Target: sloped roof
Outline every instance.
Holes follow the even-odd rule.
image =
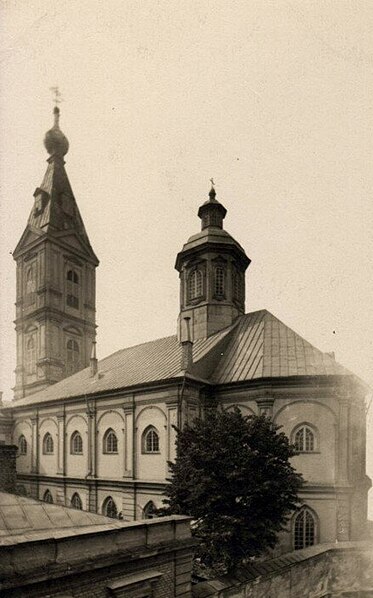
[[[10,536],[42,532],[48,531],[52,532],[58,530],[75,528],[80,531],[91,528],[93,532],[99,526],[109,526],[113,527],[122,526],[123,524],[117,521],[104,516],[59,505],[51,504],[5,492],[0,492],[0,545]]]
[[[189,376],[206,383],[219,384],[243,382],[262,378],[300,376],[352,375],[350,371],[339,364],[329,355],[320,351],[266,310],[261,310],[238,318],[233,325],[205,339],[198,339],[193,346],[193,359],[194,367]],[[99,362],[98,367],[98,375],[91,377],[89,367],[39,392],[14,402],[13,406],[22,406],[130,387],[181,377],[186,373],[180,370],[182,352],[176,336],[170,336],[120,350]]]

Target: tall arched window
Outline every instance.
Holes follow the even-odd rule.
[[[28,374],[34,374],[36,371],[36,350],[35,335],[32,335],[27,339],[26,344],[26,370]]]
[[[155,504],[154,503],[153,501],[149,501],[145,506],[143,510],[143,518],[146,519],[150,519],[155,518],[157,517]]]
[[[197,299],[203,295],[203,275],[200,269],[194,269],[190,274],[188,280],[188,300]]]
[[[105,433],[104,435],[103,442],[103,452],[106,453],[113,454],[117,454],[118,452],[118,442],[117,437],[113,429],[109,428]]]
[[[315,544],[316,542],[316,523],[315,518],[312,512],[305,506],[294,518],[294,550],[302,549]]]
[[[53,439],[50,433],[47,432],[44,437],[43,440],[43,454],[53,454],[54,452],[54,444]]]
[[[36,287],[35,274],[35,265],[32,265],[27,269],[26,274],[26,289],[25,300],[26,306],[30,305],[35,303],[36,297],[35,291]]]
[[[118,516],[118,511],[115,503],[111,496],[110,496],[105,499],[102,509],[104,515],[108,516],[106,517],[117,518]]]
[[[79,307],[79,276],[75,270],[69,270],[67,273],[67,287],[66,302],[68,306],[78,309]]]
[[[142,449],[143,453],[159,453],[160,449],[159,436],[158,432],[155,427],[149,426],[144,432],[142,438]]]
[[[233,274],[233,298],[237,301],[242,301],[244,293],[243,292],[243,277],[241,272],[240,272],[235,268],[234,267]]]
[[[76,431],[72,434],[70,442],[70,450],[71,454],[79,455],[83,454],[83,442],[82,437],[78,431]]]
[[[53,497],[50,491],[47,489],[44,494],[43,496],[43,500],[44,502],[52,504],[54,501],[53,502]]]
[[[309,425],[302,424],[302,426],[295,429],[293,433],[293,442],[295,449],[299,452],[312,452],[316,450],[316,440],[314,432]]]
[[[67,352],[66,359],[66,365],[67,373],[70,375],[74,373],[80,369],[80,352],[79,345],[77,341],[73,339],[68,339],[66,347]]]
[[[21,455],[26,455],[27,453],[27,443],[26,439],[24,435],[21,435],[18,440],[18,453]]]
[[[225,292],[225,275],[224,268],[220,266],[219,266],[215,268],[215,296],[219,297],[223,297]]]
[[[71,506],[76,509],[81,510],[82,510],[83,506],[82,505],[82,501],[78,493],[74,493],[72,496],[71,501]]]

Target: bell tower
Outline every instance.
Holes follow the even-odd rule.
[[[191,335],[193,341],[201,338],[205,338],[232,324],[237,317],[245,313],[245,272],[250,263],[250,259],[246,255],[244,250],[223,227],[223,221],[227,212],[224,206],[217,200],[214,185],[209,192],[209,199],[199,208],[198,215],[202,221],[201,232],[189,238],[177,257],[175,268],[179,271],[180,281],[180,314],[178,320],[178,338],[183,341],[181,321],[186,317],[190,319]]]
[[[17,353],[16,382],[14,393],[16,399],[32,394],[88,366],[92,345],[96,335],[95,310],[95,270],[99,262],[91,246],[64,167],[64,157],[68,151],[69,143],[59,126],[60,111],[57,105],[54,109],[54,126],[46,133],[44,144],[49,155],[47,168],[42,184],[34,191],[34,201],[26,228],[13,254],[17,269],[16,314]]]

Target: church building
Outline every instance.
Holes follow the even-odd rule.
[[[17,270],[16,318],[17,352],[15,398],[10,407],[3,408],[0,419],[0,439],[18,446],[17,461],[19,492],[38,499],[129,520],[151,517],[155,508],[160,506],[168,472],[167,461],[175,459],[175,425],[180,426],[203,414],[207,403],[230,409],[237,405],[244,414],[265,414],[279,424],[298,449],[293,464],[306,481],[301,493],[303,507],[289,520],[288,531],[281,536],[279,551],[298,549],[317,543],[359,539],[364,533],[367,515],[367,494],[370,484],[365,471],[365,405],[366,385],[356,376],[336,362],[333,355],[321,352],[266,310],[245,313],[245,273],[251,262],[241,245],[223,228],[227,211],[212,188],[207,199],[198,209],[202,229],[189,238],[175,259],[180,281],[180,309],[176,335],[125,348],[99,361],[95,351],[95,269],[99,263],[90,243],[63,165],[69,144],[59,127],[59,108],[54,108],[55,126],[46,134],[45,143],[49,156],[45,178],[34,194],[34,202],[25,231],[14,253]]]

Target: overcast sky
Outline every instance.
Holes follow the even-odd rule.
[[[178,310],[178,276],[174,268],[175,256],[188,237],[199,230],[198,207],[207,198],[210,177],[214,177],[219,200],[227,207],[226,228],[244,247],[252,261],[247,274],[247,311],[266,308],[323,351],[335,351],[337,360],[373,385],[373,134],[373,3],[369,0],[180,1],[75,0],[2,0],[0,120],[2,135],[0,162],[1,206],[1,388],[8,399],[14,382],[15,338],[14,328],[15,268],[11,253],[23,232],[33,201],[33,192],[42,181],[48,157],[41,140],[52,125],[51,85],[59,85],[64,100],[61,104],[61,128],[71,142],[65,165],[92,244],[101,262],[97,274],[98,353],[100,358],[122,347],[175,333]]]

